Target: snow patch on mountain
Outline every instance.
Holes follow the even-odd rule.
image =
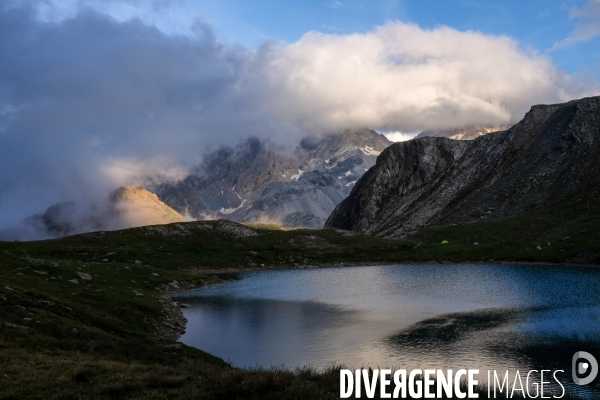
[[[374,149],[373,147],[369,146],[364,146],[359,149],[365,154],[368,155],[378,156],[381,152]]]
[[[233,208],[220,208],[219,211],[220,214],[227,215],[234,213],[236,211],[240,210],[244,205],[246,201],[247,200],[243,200],[239,207]]]
[[[303,175],[305,171],[304,171],[300,169],[299,170],[298,174],[294,174],[290,179],[292,181],[298,181],[299,178]]]

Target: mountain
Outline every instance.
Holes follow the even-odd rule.
[[[161,201],[156,194],[152,193],[140,186],[126,186],[118,189],[110,195],[109,205],[115,218],[126,227],[134,227],[152,225],[160,225],[178,222],[182,222],[186,219],[179,213]]]
[[[459,141],[441,137],[424,137],[391,145],[378,157],[377,162],[357,183],[348,197],[337,206],[324,225],[328,228],[340,228],[387,237],[399,237],[408,235],[425,226],[465,224],[477,221],[504,218],[555,205],[565,199],[599,187],[600,177],[600,97],[590,97],[561,104],[533,106],[522,121],[505,131],[485,135],[471,141]]]
[[[295,154],[282,154],[278,153],[254,137],[233,147],[224,147],[205,155],[202,163],[183,180],[175,183],[151,185],[152,190],[157,193],[160,198],[172,207],[182,213],[188,214],[197,219],[222,217],[229,218],[237,211],[251,205],[268,185],[272,183],[290,179],[297,173],[302,159],[306,157],[307,151],[304,147],[297,148]]]
[[[56,204],[50,207],[43,213],[34,215],[27,218],[18,225],[0,232],[0,240],[29,240],[59,237],[92,231],[111,230],[150,225],[167,224],[186,220],[183,216],[159,200],[157,196],[140,186],[128,186],[117,189],[105,200],[91,206],[82,206],[74,202],[65,202]]]
[[[327,217],[338,203],[347,196],[355,183],[375,162],[377,155],[392,143],[384,136],[370,129],[359,129],[328,135],[321,139],[305,138],[291,154],[281,153],[257,139],[250,139],[232,148],[225,147],[207,155],[201,165],[180,182],[156,185],[152,188],[164,202],[180,212],[195,218],[219,218],[247,222],[273,223],[292,228],[322,228]]]
[[[505,130],[511,127],[511,125],[470,125],[465,127],[459,128],[436,130],[426,130],[419,133],[415,138],[428,137],[445,137],[457,140],[472,140],[489,133]]]

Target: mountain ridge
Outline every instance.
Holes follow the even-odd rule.
[[[426,226],[464,224],[482,220],[504,218],[553,204],[587,185],[599,184],[600,169],[594,163],[600,156],[600,97],[590,97],[561,104],[533,106],[522,121],[507,130],[488,134],[471,141],[457,141],[445,138],[426,137],[393,144],[379,156],[376,165],[359,180],[348,197],[337,206],[326,222],[325,227],[347,229],[387,237],[407,236]]]

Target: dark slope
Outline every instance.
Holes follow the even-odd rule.
[[[421,227],[437,225],[455,225],[508,217],[554,205],[568,197],[600,184],[600,97],[591,97],[562,104],[533,106],[522,121],[506,131],[488,134],[472,141],[456,141],[445,138],[426,137],[392,145],[379,156],[376,164],[357,183],[348,197],[338,205],[327,221],[325,227],[348,229],[381,236],[401,236],[413,233]]]

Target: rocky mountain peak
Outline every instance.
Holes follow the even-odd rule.
[[[520,122],[507,130],[486,135],[471,141],[454,141],[444,138],[420,138],[392,145],[381,154],[376,165],[359,180],[348,197],[337,206],[326,223],[326,227],[349,229],[385,236],[405,236],[424,226],[444,224],[463,224],[481,220],[503,218],[553,204],[584,189],[600,184],[600,141],[600,97],[591,97],[562,104],[534,106]]]
[[[110,213],[120,220],[120,223],[126,227],[167,224],[177,222],[182,222],[185,218],[179,213],[158,199],[157,195],[148,191],[139,185],[122,187],[113,192],[110,197],[110,208],[114,210]]]
[[[386,137],[368,129],[345,131],[323,137],[308,137],[302,140],[297,148],[292,153],[282,153],[255,139],[250,139],[232,148],[228,147],[206,155],[203,163],[191,174],[182,181],[174,184],[158,185],[155,189],[161,199],[180,212],[187,212],[195,218],[225,218],[235,221],[272,222],[291,227],[321,227],[334,206],[346,196],[356,181],[370,166],[374,165],[377,155],[391,143]]]

